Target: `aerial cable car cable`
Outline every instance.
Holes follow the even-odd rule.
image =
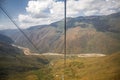
[[[67,40],[66,35],[67,25],[66,16],[67,4],[67,0],[64,0],[64,77],[63,75],[64,78],[63,79],[65,80],[65,74],[66,62],[66,53],[67,55],[66,48],[67,47],[66,40]]]
[[[29,39],[29,37],[24,33],[24,31],[22,31],[22,29],[19,28],[19,26],[16,24],[16,22],[8,15],[7,11],[5,11],[5,9],[4,9],[0,6],[0,8],[10,20],[17,28],[27,39],[36,50],[37,52],[39,52],[38,48],[33,44],[33,42]],[[15,55],[11,55],[22,62],[25,62],[26,64],[28,64],[28,62],[27,61],[24,61],[23,60]],[[31,64],[32,65],[34,66],[34,64]],[[30,64],[30,63],[29,63]]]
[[[64,64],[66,67],[66,46],[67,48],[66,43],[66,33],[67,27],[66,14],[66,0],[64,2]]]
[[[37,52],[37,53],[41,52],[39,50],[35,45],[25,33],[17,24],[7,12],[1,5],[0,8],[3,12],[4,14],[5,12],[5,14],[10,20],[17,28],[26,38],[31,44],[35,49]],[[23,61],[23,60],[18,57],[13,55],[15,57],[21,61]],[[46,57],[44,55],[41,56]],[[24,62],[29,63],[25,61],[24,61]],[[49,60],[49,59],[48,58],[48,60]]]
[[[9,19],[17,28],[26,38],[32,45],[36,50],[39,54],[40,51],[39,50],[35,45],[29,38],[25,33],[17,24],[7,12],[1,5],[0,8],[5,14]]]
[[[68,1],[64,0],[64,69],[66,66],[66,35],[67,25],[66,22],[67,24],[66,17],[66,10],[67,2]],[[5,9],[3,9],[0,5],[0,8],[6,15],[10,20],[17,28],[27,39],[38,52],[39,52],[39,50],[33,43],[25,33],[17,24],[12,18],[13,17],[10,17]]]

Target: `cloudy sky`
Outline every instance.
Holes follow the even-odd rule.
[[[21,28],[26,28],[30,26],[37,25],[49,24],[53,22],[57,21],[64,18],[64,0],[6,0],[3,4],[2,6],[6,9],[9,14],[17,23]],[[96,15],[107,15],[112,13],[119,12],[120,10],[120,0],[67,0],[67,17],[87,16]],[[13,28],[13,26],[12,24],[2,12],[0,10],[0,28],[11,28],[9,27]]]

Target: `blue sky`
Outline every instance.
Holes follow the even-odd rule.
[[[21,28],[27,28],[34,25],[40,25],[49,24],[53,22],[57,21],[63,18],[64,16],[64,0],[4,0],[4,3],[2,5],[7,11],[12,18],[16,21]],[[67,0],[67,17],[87,16],[96,15],[107,15],[112,13],[119,12],[120,10],[120,0]],[[5,15],[4,13],[0,11],[0,29],[11,28],[16,28],[12,26],[14,26]]]
[[[28,0],[4,0],[4,2],[2,2],[2,6],[8,11],[6,12],[10,12],[8,13],[12,15],[12,16],[16,16],[16,18],[19,14],[20,13],[25,13],[26,12],[25,7],[27,6]]]
[[[14,20],[15,18],[17,23],[17,19],[20,13],[21,13],[25,14],[26,12],[25,7],[27,6],[28,0],[2,0],[4,1],[0,2],[2,7],[3,7]],[[5,29],[9,28],[7,29],[12,28],[10,29],[15,28],[16,28],[11,22],[5,14],[0,10],[0,29]]]

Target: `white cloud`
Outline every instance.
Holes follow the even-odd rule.
[[[41,17],[45,18],[43,17],[48,17],[49,13],[49,11],[51,0],[46,0],[48,1],[29,1],[28,3],[28,7],[26,7],[26,11],[32,15],[33,16],[37,18]]]
[[[41,1],[43,0],[33,1],[34,0],[28,2],[28,6],[26,8],[26,12],[28,13],[27,15],[19,14],[18,18],[20,23],[20,25],[23,29],[24,28],[35,25],[50,24],[52,22],[62,19],[64,15],[64,3],[62,2],[56,2],[52,0],[47,0]]]
[[[0,30],[7,29],[16,29],[16,27],[10,24],[9,25],[7,24],[0,24]]]
[[[62,19],[64,16],[64,2],[61,0],[30,0],[27,5],[26,10],[27,14],[23,15],[25,14],[19,14],[18,18],[20,23],[21,27],[25,27],[24,28],[34,25],[50,24],[52,22]],[[67,16],[70,17],[76,17],[82,15],[88,16],[93,15],[107,15],[115,12],[120,11],[120,0],[67,0]]]
[[[1,28],[3,25],[0,25]]]

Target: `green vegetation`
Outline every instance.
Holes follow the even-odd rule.
[[[67,62],[65,70],[62,62],[63,62],[62,60],[58,60],[54,62],[53,68],[54,80],[61,80],[62,78],[62,76],[65,72],[65,80],[119,80],[120,78],[120,67],[119,69],[120,63],[120,53],[114,53],[116,54],[109,55],[105,57],[88,58],[76,58],[72,59],[74,58],[67,59]]]
[[[108,55],[104,57],[89,57],[83,58],[75,57],[67,57],[67,59],[66,68],[64,65],[63,57],[57,56],[18,56],[14,57],[10,56],[6,57],[0,57],[0,80],[62,80],[63,76],[64,73],[65,75],[64,74],[65,79],[63,80],[119,80],[120,78],[120,67],[119,69],[120,63],[120,53],[113,53],[115,54]]]
[[[51,69],[48,66],[49,61],[44,57],[45,58],[38,56],[39,57],[35,56],[22,56],[18,55],[16,56],[0,56],[0,80],[53,80],[52,77],[53,79],[51,72],[50,74]]]

